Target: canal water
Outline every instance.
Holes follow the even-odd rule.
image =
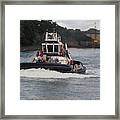
[[[66,73],[62,73],[54,71],[47,70],[41,69],[36,69],[20,70],[20,99],[23,100],[99,100],[100,98],[100,49],[94,49],[92,48],[88,49],[84,49],[70,48],[71,55],[73,59],[81,61],[86,67],[87,69],[86,74]],[[36,51],[28,51],[24,52],[21,52],[20,55],[20,62],[31,62],[34,57],[36,53]]]

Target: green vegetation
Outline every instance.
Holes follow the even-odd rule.
[[[68,47],[76,47],[80,48],[93,47],[92,43],[92,39],[90,37],[86,36],[85,32],[80,30],[81,29],[72,30],[74,29],[68,29],[60,26],[55,22],[54,22],[51,20],[43,20],[39,21],[35,20],[21,20],[20,23],[20,39],[21,51],[23,47],[24,48],[35,49],[39,47],[44,40],[45,36],[45,32],[47,31],[49,32],[53,32],[53,29],[54,31],[55,29],[62,38],[62,42],[64,43],[65,41],[68,45]],[[96,46],[99,47],[99,46],[100,45]]]

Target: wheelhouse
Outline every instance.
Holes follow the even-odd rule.
[[[50,33],[46,32],[46,34],[45,38],[46,36],[45,41],[46,42],[42,43],[42,49],[44,52],[44,54],[51,55],[49,54],[55,55],[59,55],[60,52],[62,47],[63,47],[63,43],[61,41],[61,37],[56,33]]]
[[[42,43],[42,49],[44,52],[45,53],[59,53],[60,51],[61,46],[62,48],[62,44],[56,43]]]

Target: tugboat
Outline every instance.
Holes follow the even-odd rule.
[[[74,60],[72,59],[66,43],[64,44],[62,43],[60,35],[57,34],[57,32],[50,33],[46,32],[45,38],[45,42],[43,43],[42,44],[41,50],[38,51],[36,55],[36,56],[31,63],[20,63],[20,69],[24,69],[39,68],[47,69],[61,72],[66,73],[79,73],[84,74],[86,71],[86,67],[79,61]]]

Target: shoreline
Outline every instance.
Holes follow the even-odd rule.
[[[41,47],[39,46],[23,46],[25,47],[20,47],[20,52],[31,51],[33,51],[41,49]],[[69,46],[68,48],[72,48],[85,49],[95,48],[96,49],[100,49],[100,47],[77,47],[79,46],[75,47],[77,46],[71,46],[73,47]]]

